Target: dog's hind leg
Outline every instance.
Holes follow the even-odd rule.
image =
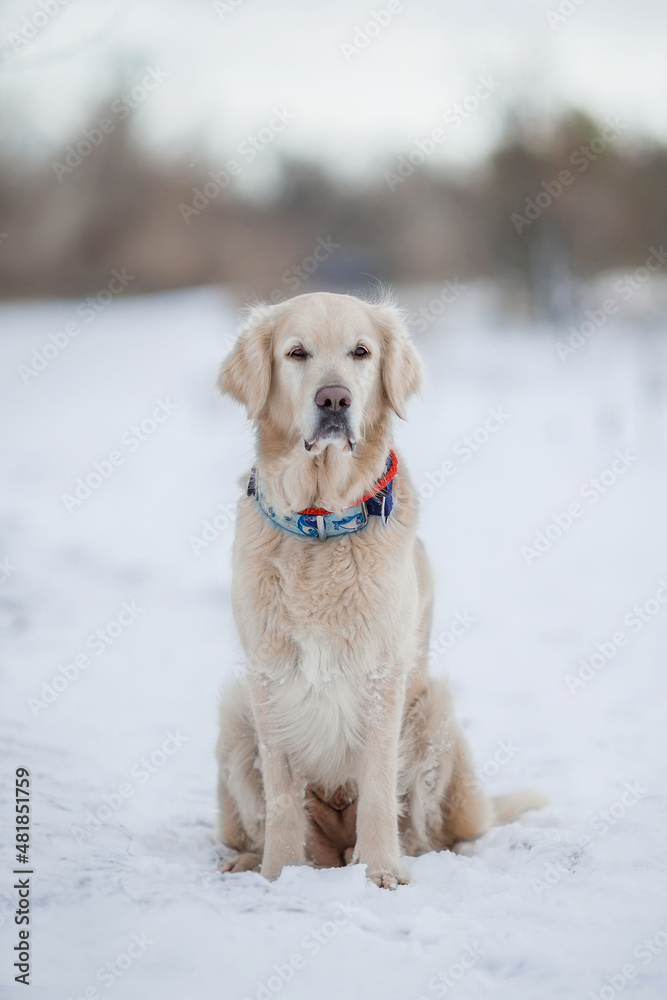
[[[238,682],[225,691],[220,708],[220,732],[216,749],[218,769],[217,802],[218,806],[217,827],[217,841],[237,852],[234,856],[221,862],[218,870],[227,871],[258,870],[263,850],[265,814],[263,787],[255,729],[247,693],[244,685]]]
[[[401,831],[404,850],[412,855],[452,847],[457,841],[471,839],[487,831],[493,823],[493,808],[478,779],[465,737],[456,719],[448,686],[443,679],[431,678],[414,679],[402,735],[399,791],[401,798]]]
[[[442,822],[441,833],[444,846],[450,847],[458,842],[473,839],[487,832],[493,824],[495,818],[492,803],[483,790],[465,737],[457,725],[458,732],[453,754],[453,767],[450,782],[441,807]]]
[[[403,798],[401,831],[405,851],[415,854],[434,849],[450,848],[463,841],[471,840],[484,834],[495,824],[511,821],[526,810],[541,808],[548,800],[529,789],[491,798],[487,796],[477,773],[466,738],[454,715],[447,684],[438,678],[429,678],[410,704],[406,717],[403,734],[401,788]]]

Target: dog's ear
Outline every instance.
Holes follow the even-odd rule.
[[[268,400],[272,373],[272,340],[275,324],[272,307],[261,305],[252,308],[246,323],[239,332],[235,343],[231,351],[221,364],[217,383],[221,392],[230,395],[245,406],[251,419],[259,418]]]
[[[383,393],[388,404],[400,418],[405,419],[404,404],[408,397],[421,390],[423,383],[423,369],[421,361],[412,343],[400,312],[394,305],[381,304],[373,307],[382,342],[381,376]]]

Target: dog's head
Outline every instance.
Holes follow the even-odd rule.
[[[350,452],[392,410],[402,417],[405,399],[421,387],[422,368],[397,308],[388,302],[370,303],[350,295],[314,293],[299,296],[278,305],[253,307],[232,351],[221,366],[219,386],[246,406],[249,416],[263,427],[268,424],[286,442],[316,455],[328,447]]]

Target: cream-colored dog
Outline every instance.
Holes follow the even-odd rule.
[[[224,872],[257,869],[271,879],[287,864],[339,865],[365,861],[368,875],[379,887],[408,882],[400,857],[449,847],[486,831],[492,824],[545,801],[528,791],[489,800],[482,792],[444,680],[428,677],[427,660],[432,600],[431,578],[424,547],[417,537],[417,500],[405,467],[392,452],[392,414],[403,415],[406,399],[420,387],[423,371],[397,309],[386,301],[370,303],[348,295],[316,293],[253,309],[220,373],[220,388],[243,404],[257,428],[257,455],[247,494],[239,501],[233,556],[232,609],[247,660],[247,681],[236,683],[223,697],[219,746],[219,839],[238,853],[220,866]]]

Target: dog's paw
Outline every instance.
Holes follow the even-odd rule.
[[[406,873],[399,868],[395,870],[389,869],[372,869],[367,872],[367,877],[379,887],[389,889],[396,889],[398,885],[404,885],[409,884],[410,880]]]
[[[261,859],[260,855],[255,853],[248,852],[236,854],[231,858],[220,861],[216,869],[222,873],[237,873],[247,871],[255,871],[259,872]]]

